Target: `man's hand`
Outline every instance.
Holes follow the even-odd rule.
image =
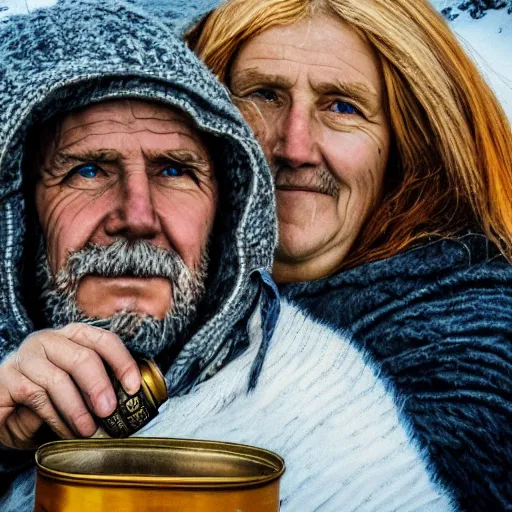
[[[135,361],[118,336],[108,331],[83,324],[68,324],[62,329],[38,331],[28,336],[19,349],[8,357],[0,366],[0,443],[8,447],[26,449],[36,447],[34,436],[44,422],[61,438],[89,437],[98,429],[91,412],[99,417],[106,417],[114,411],[118,403],[115,393],[104,366],[103,360],[109,365],[127,393],[132,394],[138,391],[141,381],[140,373]]]

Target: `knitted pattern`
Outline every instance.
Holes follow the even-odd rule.
[[[468,235],[455,240],[438,241],[382,261],[368,264],[316,282],[293,284],[282,287],[281,294],[328,325],[351,333],[357,346],[367,350],[384,375],[390,378],[403,402],[403,412],[412,426],[415,437],[429,456],[435,471],[448,488],[452,489],[462,509],[470,511],[512,510],[512,268],[481,235]]]

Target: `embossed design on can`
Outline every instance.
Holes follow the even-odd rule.
[[[158,408],[167,398],[167,391],[164,377],[153,360],[146,359],[138,359],[137,363],[141,372],[141,386],[138,392],[133,395],[127,394],[118,380],[111,375],[112,381],[119,405],[111,415],[100,420],[105,431],[110,437],[120,438],[128,436],[138,431],[158,414]]]

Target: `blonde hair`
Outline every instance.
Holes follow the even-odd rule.
[[[368,40],[380,59],[386,88],[388,112],[394,139],[386,180],[388,187],[343,264],[344,268],[394,255],[423,238],[431,236],[452,237],[468,229],[479,230],[495,243],[508,259],[512,260],[512,135],[509,122],[499,103],[440,15],[424,0],[229,0],[213,11],[186,35],[189,45],[228,87],[230,67],[241,46],[256,35],[274,26],[290,24],[321,11],[349,24]]]

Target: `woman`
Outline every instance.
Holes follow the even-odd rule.
[[[283,296],[329,326],[350,332],[359,349],[366,349],[379,369],[391,379],[415,436],[443,485],[452,491],[461,510],[504,510],[512,503],[512,479],[508,468],[512,460],[511,349],[512,329],[512,139],[510,125],[497,101],[440,16],[424,0],[230,0],[201,20],[186,36],[189,45],[227,86],[259,139],[276,174],[277,201],[281,240],[273,273]],[[346,88],[352,69],[378,102],[375,112],[366,113],[360,99],[362,88]],[[364,182],[360,161],[361,147],[380,156]],[[316,86],[336,67],[336,90]],[[300,212],[311,211],[304,220],[289,213],[300,203]],[[315,191],[305,185],[307,180],[317,180]],[[360,171],[358,183],[346,170]],[[367,134],[366,142],[353,142],[360,134]],[[332,216],[320,217],[332,205]],[[340,222],[340,211],[349,212]],[[297,176],[304,178],[300,189]]]

